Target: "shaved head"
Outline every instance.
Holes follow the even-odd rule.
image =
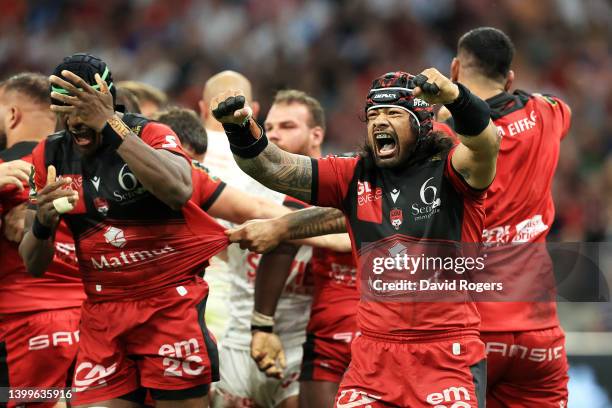
[[[243,75],[237,72],[228,70],[219,73],[213,76],[206,82],[203,93],[203,100],[208,104],[210,104],[211,99],[216,95],[230,89],[238,89],[243,91],[248,103],[252,102],[252,89],[250,81]]]
[[[216,96],[228,90],[241,90],[244,94],[247,102],[252,108],[254,117],[257,117],[259,110],[259,104],[253,100],[252,87],[250,81],[243,75],[235,71],[227,70],[218,73],[208,79],[204,88],[202,98],[199,102],[200,114],[206,129],[213,130],[222,131],[223,129],[220,123],[214,118],[210,109],[211,100]]]

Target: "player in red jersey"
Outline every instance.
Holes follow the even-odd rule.
[[[30,387],[42,389],[67,387],[70,382],[68,374],[76,359],[79,337],[78,327],[80,316],[80,307],[85,297],[77,266],[73,242],[64,223],[59,224],[57,231],[53,258],[44,277],[35,278],[27,274],[25,267],[18,254],[18,246],[23,236],[23,218],[28,199],[27,176],[31,167],[31,153],[39,140],[55,130],[55,115],[49,110],[48,99],[49,81],[44,75],[33,73],[20,73],[0,83],[0,131],[6,134],[8,148],[0,153],[0,167],[9,170],[0,178],[12,183],[7,185],[0,181],[0,214],[3,218],[3,229],[0,238],[0,316],[0,367],[1,377],[0,386],[16,389]],[[31,405],[40,407],[66,406],[51,400]],[[17,406],[19,401],[9,401],[9,406]]]
[[[198,275],[206,265],[209,258],[228,244],[222,228],[192,201],[191,162],[171,128],[136,115],[116,113],[114,107],[114,86],[108,66],[98,58],[85,54],[76,54],[64,59],[51,77],[53,109],[59,115],[66,128],[40,143],[33,152],[36,211],[29,211],[25,220],[28,228],[19,250],[30,273],[37,275],[44,273],[50,258],[55,229],[60,218],[66,222],[75,240],[76,250],[87,297],[82,309],[79,350],[73,384],[75,405],[131,406],[132,394],[140,387],[149,388],[157,406],[206,406],[209,383],[218,379],[218,362],[215,342],[203,319],[208,287]],[[220,186],[208,177],[203,196],[212,197]]]
[[[491,250],[502,249],[504,259],[525,257],[528,252],[542,252],[555,214],[551,190],[554,173],[558,162],[560,143],[570,129],[571,109],[557,97],[532,94],[519,90],[509,93],[515,75],[510,68],[514,51],[512,42],[502,31],[489,27],[481,27],[468,32],[459,39],[457,54],[451,65],[452,79],[465,84],[477,95],[486,100],[491,109],[491,116],[502,135],[496,178],[489,189],[485,206],[486,215],[483,239],[492,246]],[[568,367],[565,346],[565,335],[560,327],[555,302],[511,302],[514,298],[496,302],[478,303],[478,309],[482,317],[481,337],[486,344],[488,360],[488,382],[487,407],[561,407],[567,404]],[[508,283],[521,275],[521,287],[541,287],[552,278],[552,264],[547,254],[544,262],[535,267],[532,262],[505,262],[493,256],[489,257],[486,273]]]
[[[365,109],[368,134],[366,141],[367,149],[361,157],[313,159],[284,152],[268,142],[263,130],[249,115],[250,111],[239,92],[221,94],[215,99],[213,113],[223,123],[236,160],[244,171],[269,187],[314,204],[340,208],[347,218],[355,256],[359,255],[360,288],[362,296],[357,312],[358,325],[363,334],[352,343],[352,361],[341,383],[336,402],[337,407],[376,406],[476,406],[484,401],[485,361],[484,345],[479,338],[479,315],[467,292],[458,290],[452,302],[427,302],[411,301],[416,296],[403,290],[387,289],[388,300],[376,296],[381,290],[367,284],[376,278],[378,261],[392,258],[371,258],[370,253],[405,253],[434,243],[439,250],[445,246],[456,248],[463,242],[478,242],[482,234],[484,215],[483,202],[486,189],[494,178],[499,139],[496,127],[491,123],[488,105],[461,84],[452,82],[431,67],[415,77],[404,72],[389,73],[376,79],[368,96]],[[430,103],[444,103],[453,114],[461,143],[451,150],[449,141],[432,132],[433,109]],[[425,277],[422,270],[418,268],[414,271]]]

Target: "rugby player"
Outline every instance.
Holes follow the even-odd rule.
[[[510,69],[515,47],[506,34],[492,27],[480,27],[467,32],[458,40],[457,55],[451,63],[451,78],[464,84],[490,105],[491,117],[503,136],[500,149],[496,177],[488,191],[485,206],[486,215],[483,241],[491,245],[491,252],[498,248],[504,256],[489,256],[486,273],[498,280],[509,282],[521,277],[521,286],[528,288],[542,286],[553,274],[551,262],[547,255],[543,264],[524,257],[531,251],[542,252],[555,215],[551,189],[559,156],[560,144],[570,128],[571,110],[560,98],[548,95],[532,94],[519,90],[510,93],[515,73]],[[555,302],[527,302],[509,302],[522,299],[511,298],[495,302],[477,303],[481,317],[481,337],[486,345],[488,368],[487,406],[493,408],[510,406],[533,407],[561,407],[567,405],[568,366],[565,345],[565,336],[558,319]],[[508,262],[512,258],[522,261]]]
[[[205,325],[204,316],[208,287],[198,275],[206,265],[208,259],[228,245],[222,228],[192,201],[191,161],[182,149],[179,140],[169,127],[132,114],[121,115],[115,112],[115,90],[109,66],[97,57],[86,54],[73,54],[58,65],[50,78],[52,104],[50,109],[58,114],[66,129],[40,142],[33,152],[36,210],[29,210],[26,216],[26,232],[19,249],[29,272],[35,275],[44,273],[51,259],[57,223],[62,219],[66,222],[75,240],[76,251],[87,297],[82,308],[79,348],[73,383],[73,406],[137,407],[143,397],[136,392],[142,387],[149,389],[157,407],[206,407],[209,384],[218,379],[218,360],[215,342]],[[220,183],[208,178],[208,183],[199,185],[201,201],[205,201],[216,193]]]
[[[119,81],[116,85],[118,89],[126,90],[136,97],[140,112],[136,113],[141,113],[146,117],[152,117],[157,112],[164,109],[168,102],[168,97],[164,92],[148,84],[137,81]],[[132,112],[129,108],[128,111]]]
[[[243,170],[269,187],[316,205],[333,206],[342,210],[347,217],[355,255],[367,241],[382,246],[404,242],[403,250],[428,243],[449,244],[454,247],[463,242],[477,242],[481,239],[484,217],[483,203],[486,190],[494,178],[499,139],[498,131],[491,120],[489,106],[460,83],[454,83],[431,67],[415,77],[403,72],[388,73],[375,80],[365,105],[367,129],[366,149],[363,155],[353,158],[332,157],[316,159],[285,152],[268,142],[265,132],[251,116],[241,91],[229,91],[215,97],[212,105],[215,116],[223,123],[235,159]],[[485,388],[485,348],[478,335],[479,316],[475,306],[463,293],[461,302],[421,302],[372,300],[360,284],[361,293],[369,297],[358,304],[357,317],[362,335],[353,341],[351,363],[341,382],[336,401],[338,407],[426,406],[444,403],[483,405]],[[433,115],[432,103],[444,103],[452,114],[461,143],[452,148],[450,141],[431,131]],[[360,279],[366,280],[372,272],[359,265]],[[411,213],[415,205],[419,216]]]
[[[300,371],[300,407],[311,407],[332,406],[340,381],[350,362],[350,344],[358,333],[355,317],[355,310],[359,298],[356,286],[356,270],[351,254],[319,248],[314,248],[311,262],[314,290],[306,341],[303,345],[303,356]],[[324,140],[325,124],[324,111],[318,101],[303,92],[295,90],[279,91],[263,124],[270,140],[285,151],[301,151],[300,144],[312,143],[308,136],[311,127],[319,126],[320,138]],[[279,362],[285,358],[281,343],[272,332],[277,303],[288,275],[288,269],[272,269],[266,273],[258,270],[255,285],[255,312],[267,317],[267,322],[262,323],[253,333],[251,353],[256,359],[258,366],[271,376],[280,374],[283,370]],[[320,158],[320,149],[316,148],[311,157]]]
[[[26,269],[18,254],[18,246],[23,236],[23,225],[29,190],[27,181],[31,166],[31,153],[39,141],[55,131],[55,115],[49,109],[49,82],[47,77],[37,73],[19,73],[0,83],[0,132],[5,134],[8,148],[0,153],[0,214],[3,218],[3,230],[0,239],[0,314],[0,369],[3,374],[0,386],[20,389],[29,387],[41,389],[64,388],[70,383],[69,374],[76,358],[79,338],[80,307],[85,297],[77,266],[74,243],[64,222],[58,226],[52,260],[44,277],[33,277],[27,274]],[[33,404],[40,407],[65,406],[63,402],[56,403],[52,397],[46,401]],[[18,400],[8,402],[10,407],[19,405]],[[3,180],[11,183],[4,185]]]

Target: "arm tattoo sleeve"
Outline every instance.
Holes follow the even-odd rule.
[[[297,239],[308,238],[321,235],[346,232],[346,227],[344,214],[341,211],[334,208],[322,207],[311,207],[306,209],[300,210],[284,215],[288,223],[289,239]]]
[[[310,157],[290,153],[282,150],[275,145],[271,143],[256,157],[249,159],[234,156],[237,163],[243,171],[270,189],[286,194],[298,199],[309,202],[311,198],[312,174],[312,165]]]

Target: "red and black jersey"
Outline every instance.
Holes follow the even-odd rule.
[[[71,177],[73,181],[71,188],[79,193],[79,201],[72,211],[62,215],[74,237],[79,264],[88,297],[93,301],[142,298],[163,288],[189,281],[206,265],[209,258],[227,246],[228,242],[220,225],[199,208],[200,204],[191,200],[179,211],[173,210],[145,189],[116,150],[104,146],[91,157],[82,157],[67,132],[59,132],[39,144],[33,152],[34,180],[37,189],[44,187],[48,165],[54,165],[58,176]],[[183,150],[177,137],[169,127],[149,120],[139,115],[125,114],[123,120],[145,143],[156,149],[164,149],[190,160]],[[206,185],[200,186],[209,198],[220,185],[203,175]]]
[[[361,332],[376,335],[406,336],[443,333],[465,330],[476,331],[480,320],[475,306],[465,297],[463,302],[363,301],[364,280],[369,280],[372,270],[364,270],[362,263],[371,248],[382,247],[390,251],[407,251],[420,242],[455,245],[462,242],[479,242],[485,217],[483,204],[485,192],[472,189],[451,165],[452,151],[436,155],[420,164],[397,169],[386,169],[377,167],[371,158],[355,157],[350,158],[330,157],[313,161],[313,204],[335,207],[343,211],[347,218],[355,257],[358,262],[358,277],[362,298],[359,304],[357,318]]]
[[[483,241],[492,245],[489,251],[504,251],[500,256],[490,256],[486,272],[500,282],[517,281],[518,276],[521,280],[520,285],[526,289],[536,287],[543,282],[550,282],[552,275],[552,265],[545,248],[546,237],[554,220],[555,210],[551,191],[554,174],[557,166],[561,141],[569,130],[571,119],[570,109],[565,103],[556,97],[528,94],[522,91],[517,91],[512,94],[502,93],[487,100],[492,112],[492,119],[503,136],[498,157],[496,178],[488,190],[485,206],[486,216]],[[559,325],[556,310],[556,304],[552,302],[523,303],[493,302],[479,304],[483,331],[515,331],[544,329]],[[545,256],[547,261],[532,262],[535,255],[540,259]],[[529,246],[517,246],[516,243],[530,243]],[[525,259],[524,263],[516,260]]]
[[[27,273],[26,269],[18,252],[18,244],[7,240],[2,232],[0,234],[0,289],[0,314],[34,312],[43,310],[60,309],[80,306],[85,296],[78,269],[74,243],[65,223],[61,222],[58,227],[56,233],[54,258],[47,271],[43,277],[33,277]],[[16,186],[10,185],[0,190],[0,216],[4,216],[15,207],[28,202],[29,187],[24,184],[24,190],[20,192]],[[0,163],[16,160],[31,162],[31,154],[37,142],[21,142],[4,151],[0,152]]]
[[[359,299],[356,280],[357,276],[357,269],[352,253],[342,253],[320,248],[313,248],[312,269],[314,281],[314,291],[310,318],[307,328],[307,333],[313,334],[319,338],[336,339],[338,334],[347,333],[353,334],[358,332],[355,312]]]

